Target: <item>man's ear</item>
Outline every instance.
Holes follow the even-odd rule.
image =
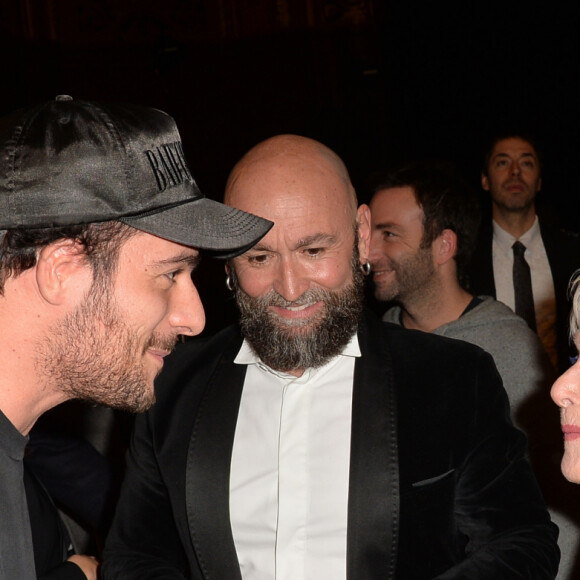
[[[62,304],[72,293],[81,290],[83,297],[92,282],[92,270],[86,259],[85,247],[77,241],[70,239],[62,239],[41,248],[38,254],[36,268],[36,281],[40,293],[47,302],[56,305]]]
[[[433,244],[433,256],[436,264],[443,265],[455,257],[457,250],[457,235],[452,229],[444,229],[434,241]]]
[[[357,211],[358,241],[358,247],[361,264],[367,262],[370,252],[371,222],[371,216],[369,207],[365,204],[362,204]]]
[[[490,190],[489,178],[483,172],[481,175],[481,185],[483,190],[488,191]]]

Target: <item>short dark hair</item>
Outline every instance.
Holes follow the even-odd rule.
[[[481,216],[480,202],[474,190],[460,175],[451,163],[440,161],[423,161],[409,163],[385,174],[373,187],[373,193],[397,187],[410,187],[413,191],[417,202],[423,211],[423,236],[421,242],[421,247],[429,247],[445,228],[451,230],[457,235],[457,249],[454,257],[457,265],[459,279],[462,281],[463,270],[470,259],[474,249]]]
[[[541,175],[543,167],[543,155],[536,138],[529,133],[517,130],[507,130],[503,132],[495,134],[488,142],[483,154],[482,161],[482,174],[487,177],[493,151],[497,143],[504,140],[514,138],[520,139],[528,143],[533,149],[538,160],[539,169]]]
[[[0,244],[0,294],[3,293],[6,280],[11,277],[16,277],[36,265],[38,253],[40,249],[62,239],[71,239],[81,244],[84,248],[87,259],[93,270],[93,285],[98,284],[106,285],[117,266],[119,253],[122,244],[140,230],[118,221],[106,221],[97,223],[51,228],[28,229],[20,228],[8,230]]]

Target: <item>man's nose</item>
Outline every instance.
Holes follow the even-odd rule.
[[[205,326],[205,314],[202,302],[196,287],[193,281],[184,282],[183,288],[174,296],[171,304],[171,308],[169,316],[169,320],[172,327],[178,334],[193,336],[200,334]]]
[[[293,259],[285,259],[280,262],[274,286],[274,290],[284,298],[289,301],[295,301],[309,288],[310,282],[306,274],[304,267],[298,264]]]

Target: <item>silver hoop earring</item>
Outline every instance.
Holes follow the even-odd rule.
[[[227,273],[225,281],[225,284],[227,288],[230,292],[233,292],[234,290],[234,286],[231,277],[229,273]]]
[[[362,272],[364,276],[366,276],[370,275],[371,271],[371,266],[368,260],[366,260],[365,263],[360,263],[359,265]]]

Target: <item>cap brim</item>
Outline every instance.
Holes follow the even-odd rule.
[[[119,220],[138,229],[177,243],[204,250],[210,250],[219,258],[230,258],[241,254],[248,250],[272,228],[273,222],[204,197],[200,197],[189,202],[155,212],[142,215],[122,217]]]

